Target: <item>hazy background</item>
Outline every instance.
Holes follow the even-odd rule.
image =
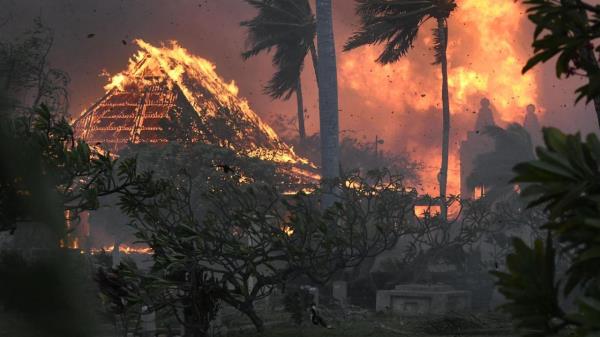
[[[295,101],[273,101],[262,93],[262,87],[272,74],[269,54],[244,62],[239,55],[244,47],[245,33],[238,22],[253,17],[254,11],[243,0],[0,0],[0,20],[10,20],[0,31],[2,40],[13,37],[30,27],[35,16],[41,16],[44,23],[55,30],[55,43],[51,58],[52,65],[68,72],[72,79],[70,87],[72,115],[76,116],[102,96],[107,79],[99,75],[104,72],[114,74],[125,68],[136,47],[131,41],[137,37],[153,44],[176,39],[191,52],[216,64],[217,72],[227,81],[235,80],[240,89],[240,96],[246,97],[255,111],[267,119],[274,114],[295,115]],[[580,104],[574,107],[574,90],[578,80],[555,80],[553,64],[549,64],[521,78],[519,71],[530,53],[532,27],[526,19],[523,8],[512,0],[458,0],[459,8],[450,22],[449,62],[453,120],[451,137],[450,192],[458,193],[458,176],[457,145],[473,127],[481,98],[487,96],[493,101],[499,123],[522,122],[527,104],[536,104],[543,125],[559,126],[563,130],[587,133],[598,129],[593,107]],[[441,140],[440,67],[432,65],[430,24],[421,31],[415,48],[404,60],[393,66],[382,67],[375,63],[377,48],[366,48],[348,53],[341,53],[341,47],[355,28],[354,0],[334,0],[334,14],[338,61],[341,130],[345,130],[366,141],[374,141],[375,134],[385,139],[383,149],[395,152],[406,151],[426,165],[422,175],[426,191],[435,192],[435,176],[439,168],[439,151]],[[308,117],[307,124],[309,134],[318,131],[318,113],[312,66],[308,58],[303,80]]]

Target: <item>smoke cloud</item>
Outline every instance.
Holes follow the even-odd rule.
[[[244,62],[240,56],[245,40],[245,32],[238,22],[251,18],[255,13],[245,2],[238,0],[190,0],[172,1],[150,0],[0,0],[0,5],[9,16],[9,21],[0,31],[3,40],[17,35],[30,27],[34,16],[41,16],[44,23],[55,31],[55,45],[51,57],[52,66],[66,70],[71,76],[71,110],[75,116],[101,97],[108,79],[99,75],[103,73],[115,74],[126,68],[128,59],[137,51],[132,39],[141,38],[153,44],[175,39],[191,52],[215,63],[219,74],[227,81],[235,80],[241,96],[246,97],[255,111],[264,117],[275,114],[295,116],[295,102],[273,101],[262,93],[262,88],[272,73],[269,54]],[[450,177],[450,193],[458,193],[458,144],[474,126],[481,98],[488,97],[494,106],[499,124],[523,121],[526,104],[534,103],[538,108],[542,124],[557,126],[569,132],[579,131],[586,133],[597,130],[593,106],[575,105],[573,91],[581,79],[555,80],[552,62],[523,77],[519,71],[529,55],[533,28],[526,18],[521,4],[512,0],[458,0],[459,8],[449,22],[450,36],[449,55],[452,122]],[[441,77],[439,66],[433,65],[431,24],[424,25],[414,49],[407,57],[396,64],[384,67],[375,63],[378,47],[364,48],[344,54],[340,48],[357,27],[358,21],[354,14],[354,2],[349,0],[334,0],[334,13],[340,93],[340,129],[353,132],[362,141],[374,141],[376,135],[385,140],[383,149],[393,152],[405,151],[426,165],[421,175],[426,192],[436,193],[435,178],[439,169],[441,138]],[[318,132],[318,107],[312,63],[307,59],[303,79],[309,133]]]

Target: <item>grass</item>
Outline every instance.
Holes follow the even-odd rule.
[[[16,316],[4,311],[0,309],[0,336],[28,337],[33,337],[38,335],[27,323],[26,321]]]
[[[485,316],[481,318],[485,322],[487,333],[475,334],[466,331],[453,333],[442,328],[438,329],[438,333],[431,333],[431,326],[440,325],[440,319],[433,317],[410,318],[404,317],[377,315],[370,315],[366,317],[332,322],[334,329],[327,329],[307,323],[299,327],[289,322],[268,326],[263,334],[257,333],[250,327],[241,331],[231,331],[225,337],[408,337],[426,337],[430,336],[445,337],[465,336],[474,337],[516,337],[517,335],[506,332],[508,322],[502,321],[491,323],[492,319]],[[0,336],[21,337],[38,337],[40,333],[35,333],[25,321],[0,310]],[[117,337],[112,330],[107,330],[101,337]],[[498,328],[495,334],[493,326]]]
[[[260,334],[256,332],[249,332],[247,331],[231,333],[226,336],[231,337],[371,337],[398,337],[398,334],[378,328],[368,322],[345,322],[331,329],[327,329],[322,327],[312,326],[304,326],[298,327],[291,324],[284,324],[277,326],[268,327],[264,333]]]
[[[262,334],[249,330],[228,333],[227,337],[393,337],[406,336],[423,337],[427,336],[448,337],[460,336],[481,337],[488,337],[492,336],[503,337],[514,337],[518,335],[507,332],[506,326],[499,328],[495,332],[493,328],[479,334],[475,334],[473,330],[462,333],[441,330],[437,333],[427,333],[428,328],[437,321],[426,318],[410,318],[372,316],[363,320],[355,320],[341,321],[334,324],[333,330],[311,325],[306,325],[299,327],[295,326],[290,323],[285,323],[275,326],[267,327],[265,332]]]

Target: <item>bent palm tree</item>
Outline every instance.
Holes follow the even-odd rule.
[[[304,123],[304,109],[301,80],[301,73],[306,56],[310,51],[316,72],[317,53],[314,43],[316,32],[316,25],[314,16],[308,0],[245,0],[259,11],[257,16],[251,20],[241,22],[241,25],[248,28],[247,44],[248,49],[241,54],[245,60],[264,51],[269,52],[272,48],[276,49],[271,61],[277,70],[264,89],[266,94],[275,99],[283,98],[287,100],[296,92],[299,135],[302,143],[306,135]]]
[[[447,49],[448,31],[447,20],[456,7],[455,0],[357,0],[357,6],[356,11],[361,20],[361,29],[352,36],[345,45],[344,50],[348,51],[365,45],[386,44],[377,61],[382,64],[389,64],[397,61],[411,49],[421,26],[429,19],[435,19],[438,27],[434,30],[435,42],[435,64],[440,64],[442,73],[443,133],[441,166],[439,177],[441,208],[441,215],[444,221],[447,217],[446,190],[448,166],[450,115],[446,50]]]

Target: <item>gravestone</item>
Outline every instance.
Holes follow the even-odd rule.
[[[381,290],[377,292],[376,307],[376,311],[390,311],[397,314],[406,315],[439,314],[443,314],[451,312],[464,311],[470,309],[471,293],[468,291],[460,291],[446,285],[428,285],[407,284],[403,285],[398,285],[392,290]]]
[[[142,309],[141,322],[140,320],[142,331],[142,336],[146,337],[150,337],[154,335],[156,331],[156,315],[154,311],[150,311],[147,306],[143,306]]]
[[[112,267],[116,269],[121,262],[120,249],[120,244],[117,242],[115,242],[113,247],[112,256]]]
[[[347,298],[347,282],[343,281],[334,281],[332,285],[332,294],[333,298],[337,300],[343,306],[344,306],[348,303]]]
[[[307,291],[312,295],[314,303],[317,305],[319,305],[319,292],[318,288],[307,285],[304,285],[299,288]]]
[[[8,249],[10,246],[12,242],[13,236],[8,232],[0,232],[0,250]]]

